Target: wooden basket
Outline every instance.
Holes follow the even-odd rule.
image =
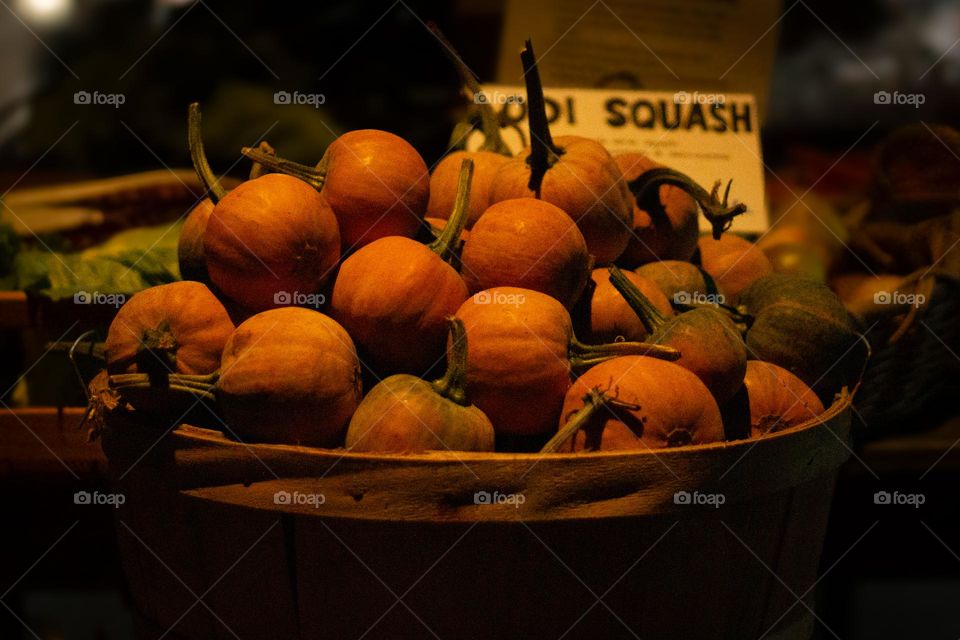
[[[221,433],[184,425],[166,436],[148,426],[112,420],[103,442],[116,490],[127,498],[116,514],[120,548],[144,638],[256,640],[414,638],[759,638],[809,638],[813,628],[813,590],[837,468],[849,457],[850,399],[844,395],[817,421],[757,440],[650,451],[572,455],[437,453],[409,456],[356,454],[278,445],[247,445],[226,439]]]

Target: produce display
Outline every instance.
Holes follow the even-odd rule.
[[[430,173],[419,153],[397,134],[373,130],[348,131],[330,145],[315,168],[281,158],[267,146],[242,151],[256,163],[249,179],[227,191],[216,179],[204,155],[198,105],[190,107],[190,152],[210,197],[197,204],[181,230],[178,256],[184,281],[146,289],[133,296],[117,315],[106,342],[108,391],[119,399],[112,411],[134,411],[148,423],[160,402],[143,402],[145,389],[158,398],[195,398],[216,415],[223,434],[247,442],[301,445],[368,453],[414,454],[432,451],[531,451],[562,453],[659,449],[755,438],[816,421],[835,396],[858,381],[866,355],[865,342],[843,304],[825,285],[804,275],[781,272],[769,251],[729,232],[747,205],[730,202],[730,183],[707,190],[683,174],[636,153],[614,157],[595,139],[550,135],[534,52],[529,41],[521,56],[526,77],[531,144],[511,157],[488,105],[479,100],[480,124],[459,126],[450,152]],[[485,137],[480,149],[467,151],[461,141],[473,132]],[[480,87],[460,65],[466,95],[476,97]],[[697,223],[702,212],[712,232],[700,238]]]

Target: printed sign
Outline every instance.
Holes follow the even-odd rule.
[[[727,94],[690,91],[667,92],[608,89],[583,89],[543,88],[552,136],[575,135],[596,139],[613,154],[637,152],[689,175],[709,190],[718,179],[725,185],[732,178],[731,200],[745,203],[749,210],[734,222],[733,230],[743,233],[761,233],[769,227],[765,196],[756,101],[748,94]],[[501,85],[485,85],[484,98],[497,112],[505,112],[505,119],[513,125],[504,131],[504,138],[515,153],[524,147],[529,136],[527,128],[525,90],[521,87]],[[708,230],[707,222],[701,218],[701,230]],[[471,147],[480,143],[476,136],[470,143]]]

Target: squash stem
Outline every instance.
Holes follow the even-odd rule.
[[[669,168],[654,168],[646,171],[628,183],[628,187],[638,202],[642,202],[652,190],[664,184],[675,186],[689,194],[698,204],[706,219],[711,223],[713,239],[719,239],[722,233],[730,228],[735,217],[747,212],[747,206],[741,202],[731,207],[728,203],[732,179],[727,183],[723,199],[719,199],[720,180],[714,184],[712,190],[708,192],[687,175]]]
[[[615,409],[637,410],[641,407],[637,404],[627,403],[609,395],[595,387],[583,397],[584,407],[577,411],[541,449],[539,453],[556,453],[581,429],[594,429],[602,426],[606,419],[601,420],[598,414],[601,408],[607,407]],[[603,434],[601,428],[597,435]]]
[[[201,115],[199,104],[195,102],[189,105],[188,114],[188,144],[193,165],[201,183],[206,187],[210,194],[211,199],[215,204],[226,195],[227,191],[221,184],[213,172],[206,156],[202,140]]]
[[[249,174],[248,180],[253,180],[267,173],[267,169],[259,162],[253,162]],[[265,141],[261,141],[257,148],[260,151],[274,157],[276,156],[275,149]]]
[[[314,167],[294,162],[278,156],[274,153],[268,153],[259,148],[243,147],[241,153],[266,169],[298,178],[309,184],[317,190],[322,190],[326,178],[328,159],[326,152],[318,165]]]
[[[680,359],[680,352],[673,347],[643,342],[616,342],[597,345],[588,345],[580,342],[576,337],[572,337],[569,348],[569,357],[573,371],[581,371],[594,365],[616,357],[635,355],[642,355],[670,361]]]
[[[620,269],[612,265],[609,269],[609,280],[624,298],[643,323],[645,328],[650,335],[654,335],[668,320],[663,314],[640,290],[637,286],[626,277]]]
[[[467,369],[467,357],[468,353],[466,332],[462,320],[451,316],[447,318],[450,328],[451,347],[448,353],[447,369],[443,377],[431,383],[435,392],[444,397],[462,406],[469,406],[469,400],[466,389]]]
[[[176,371],[178,342],[173,332],[164,324],[154,329],[150,329],[145,332],[137,353],[137,365],[139,370],[153,376],[164,376]]]
[[[542,85],[531,41],[528,39],[520,55],[523,66],[527,97],[527,111],[530,134],[531,151],[526,160],[531,169],[531,173],[527,188],[535,193],[535,198],[540,198],[543,179],[548,169],[555,164],[564,151],[554,143],[548,125]]]
[[[498,117],[487,100],[474,74],[467,66],[457,51],[434,22],[428,22],[427,27],[440,43],[443,52],[453,65],[459,75],[465,92],[479,110],[480,118],[480,128],[485,140],[478,150],[493,152],[512,157],[511,151],[502,138]],[[456,138],[457,142],[467,137],[461,134]]]
[[[452,212],[441,233],[428,247],[449,264],[454,256],[454,249],[457,245],[468,218],[470,192],[474,167],[474,163],[469,157],[462,161],[460,169],[457,192]]]

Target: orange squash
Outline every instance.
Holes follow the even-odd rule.
[[[561,451],[640,450],[717,442],[725,439],[720,411],[712,395],[699,379],[688,370],[674,363],[644,356],[626,356],[613,359],[595,366],[577,379],[565,395],[558,434],[552,441],[551,447]],[[598,409],[596,399],[599,392],[615,398],[616,404]],[[588,416],[593,415],[593,419],[585,419],[584,410]],[[569,422],[576,415],[577,422]]]
[[[728,440],[752,436],[758,437],[814,420],[824,411],[824,407],[815,393],[795,375],[779,366],[766,362],[751,359],[748,363],[743,388],[723,406],[723,417]]]
[[[430,179],[430,197],[426,212],[426,216],[444,219],[450,215],[456,194],[457,177],[460,165],[464,159],[471,159],[475,165],[474,183],[471,191],[470,206],[465,228],[470,230],[487,208],[492,204],[491,195],[495,175],[502,165],[509,161],[509,156],[491,151],[479,150],[477,151],[453,151],[442,159],[433,170]]]
[[[349,450],[357,452],[383,452],[416,453],[428,450],[475,451],[492,451],[494,447],[494,431],[491,422],[483,412],[469,402],[466,385],[467,365],[467,346],[465,329],[461,320],[451,318],[451,346],[446,373],[442,378],[431,383],[417,377],[403,374],[388,377],[377,384],[364,398],[351,419],[346,438],[346,445]]]
[[[298,179],[282,174],[268,174],[243,183],[223,197],[214,208],[204,234],[204,251],[211,282],[224,294],[248,309],[258,311],[289,303],[295,293],[314,294],[321,290],[335,268],[340,256],[340,240],[336,218],[323,196]]]
[[[548,128],[542,90],[531,44],[528,40],[522,54],[527,88],[527,106],[532,144],[502,166],[495,176],[491,199],[493,203],[525,197],[536,197],[559,207],[576,222],[597,265],[610,264],[623,253],[631,234],[632,210],[629,191],[617,164],[603,146],[597,141],[577,136],[563,136],[553,139]]]
[[[725,234],[716,240],[708,236],[701,237],[698,242],[700,264],[704,271],[711,275],[720,291],[728,298],[727,304],[734,304],[742,291],[755,281],[773,272],[773,266],[765,254],[750,242],[736,235]]]
[[[194,207],[187,216],[181,229],[178,241],[178,263],[182,280],[192,280],[208,284],[209,280],[203,248],[203,235],[214,206],[211,198],[205,198]]]
[[[642,203],[631,197],[633,211],[632,234],[626,249],[617,262],[631,268],[646,263],[663,260],[688,261],[692,256],[697,246],[699,209],[695,200],[683,190],[671,184],[662,184],[655,196],[652,191],[649,198]],[[614,156],[626,182],[634,180],[647,170],[663,166],[642,154],[636,153],[627,153]]]
[[[498,435],[529,436],[547,433],[554,429],[558,419],[563,397],[570,385],[573,372],[621,354],[649,353],[658,357],[676,358],[676,350],[639,343],[626,342],[592,346],[582,344],[575,338],[569,314],[557,300],[543,293],[514,287],[499,287],[480,292],[468,298],[455,315],[463,321],[468,339],[468,367],[467,382],[473,402],[489,417]]]
[[[259,313],[240,324],[229,338],[224,349],[216,393],[231,435],[247,441],[332,447],[341,444],[344,431],[361,398],[360,364],[351,338],[341,326],[323,313],[299,307],[285,307]]]
[[[707,387],[719,403],[723,403],[741,388],[745,374],[747,353],[745,344],[734,322],[723,312],[711,307],[700,307],[680,314],[672,318],[665,317],[628,278],[617,267],[610,267],[610,280],[648,327],[651,342],[672,347],[678,350],[681,355],[677,363],[693,372]]]
[[[424,375],[443,358],[447,332],[446,317],[454,313],[468,296],[467,287],[460,275],[447,261],[452,258],[454,244],[465,221],[468,208],[472,162],[468,158],[461,167],[460,184],[454,213],[440,237],[429,246],[402,236],[385,237],[364,246],[345,260],[341,266],[333,289],[330,312],[351,334],[363,352],[364,361],[382,373],[408,373]]]
[[[574,314],[578,320],[582,317],[586,322],[579,322],[578,333],[589,344],[615,341],[619,339],[637,341],[645,340],[650,335],[645,325],[623,297],[610,281],[608,269],[593,269],[591,276],[592,283]],[[672,306],[657,284],[650,280],[630,272],[623,272],[625,276],[648,298],[665,317],[672,317],[674,313]]]
[[[298,164],[252,148],[243,148],[244,155],[272,170],[296,176],[322,192],[338,220],[343,253],[348,253],[381,238],[392,236],[413,237],[420,228],[429,200],[429,175],[427,165],[417,151],[401,137],[385,131],[367,129],[348,132],[338,137],[328,148],[315,168]]]
[[[519,198],[499,202],[487,209],[471,231],[462,251],[462,274],[471,293],[499,286],[511,286],[536,290],[554,297],[570,309],[580,296],[589,278],[591,262],[584,239],[576,225],[562,210],[547,202],[530,198]]]
[[[222,304],[204,284],[191,281],[183,281],[153,287],[138,292],[121,307],[110,326],[105,346],[106,368],[111,375],[137,373],[205,375],[216,371],[219,366],[220,356],[234,326]]]

